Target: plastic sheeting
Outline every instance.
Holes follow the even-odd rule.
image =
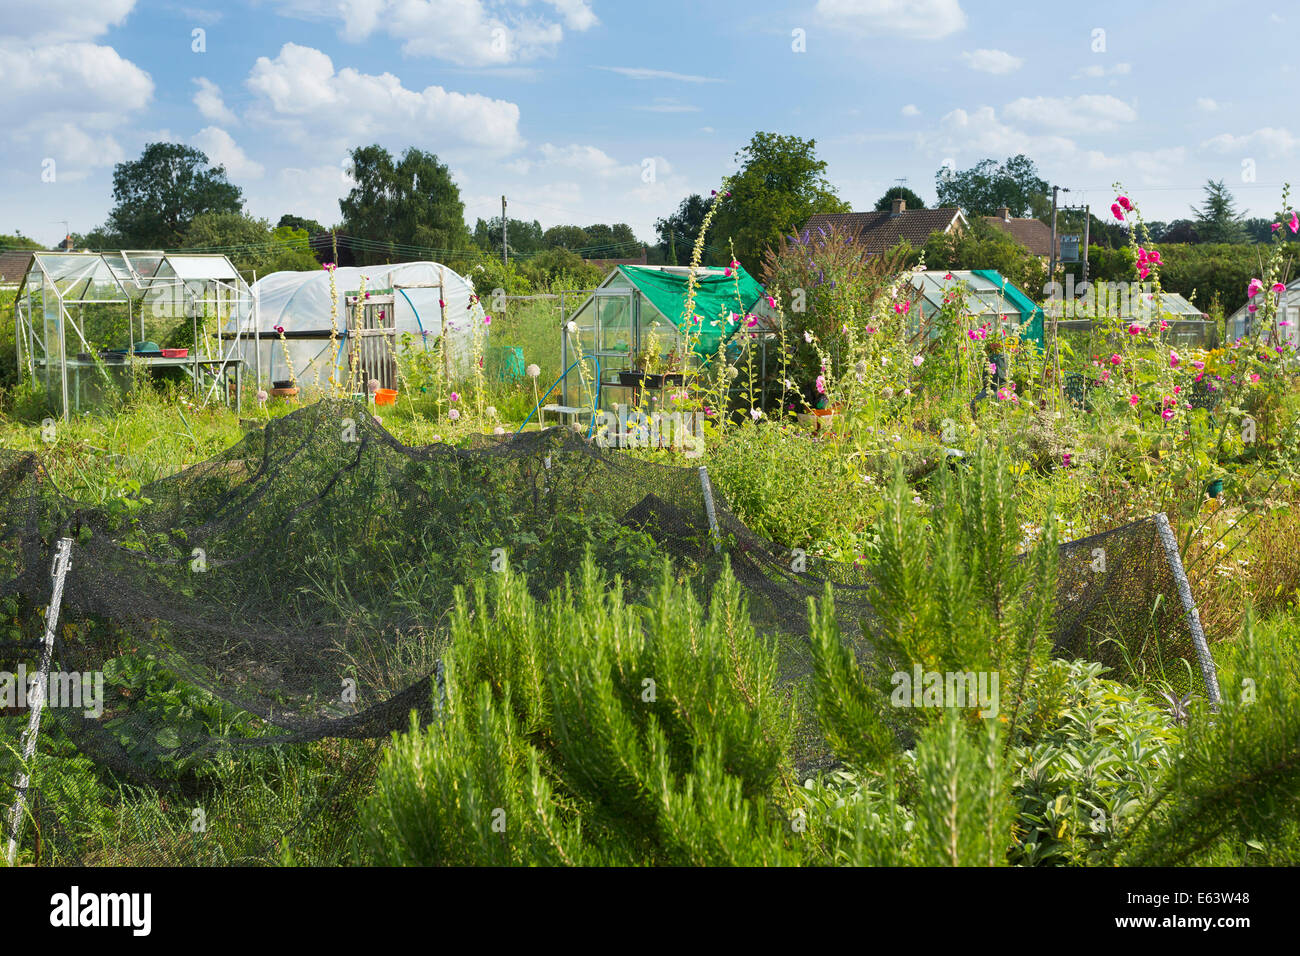
[[[248,366],[260,370],[262,382],[286,379],[290,363],[300,387],[328,381],[331,362],[338,370],[340,380],[347,376],[347,334],[356,319],[344,296],[361,290],[363,276],[365,289],[372,294],[393,294],[392,315],[385,318],[396,330],[399,353],[406,333],[411,334],[410,347],[433,349],[442,330],[440,299],[446,303],[449,354],[454,370],[461,373],[468,370],[475,324],[481,325],[486,346],[485,308],[475,300],[473,282],[451,268],[430,261],[360,267],[338,267],[334,272],[334,293],[337,297],[337,340],[330,342],[332,303],[330,274],[326,271],[270,273],[253,284],[261,355],[253,339],[253,324],[245,326],[243,353]],[[287,338],[282,343],[278,329],[282,328]]]

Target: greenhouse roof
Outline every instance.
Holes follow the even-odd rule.
[[[28,286],[34,278],[48,278],[63,299],[135,300],[155,289],[187,282],[224,282],[246,293],[247,285],[226,256],[218,254],[172,253],[161,251],[124,250],[117,252],[58,252],[36,251],[32,255],[23,284]]]

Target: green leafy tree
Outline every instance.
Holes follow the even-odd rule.
[[[180,247],[193,220],[202,213],[239,213],[242,206],[242,191],[227,180],[224,166],[211,166],[207,156],[198,149],[178,143],[154,143],[147,145],[139,159],[117,164],[114,171],[113,206],[105,229],[120,238],[121,244],[129,247],[175,249]]]
[[[46,248],[38,242],[24,235],[19,231],[12,235],[0,234],[0,249],[25,250],[40,250]]]
[[[810,216],[821,213],[838,213],[851,211],[849,204],[839,198],[825,175],[827,162],[816,157],[815,140],[758,131],[746,146],[735,155],[740,171],[728,179],[726,188],[729,194],[722,199],[713,224],[717,250],[711,258],[727,257],[725,247],[728,242],[741,263],[758,269],[766,250],[775,246],[781,237],[799,230]]]
[[[546,230],[543,237],[543,244],[547,249],[560,248],[577,251],[591,244],[590,237],[583,228],[575,225],[558,225]]]
[[[1020,153],[1001,164],[992,159],[984,159],[969,169],[953,172],[945,167],[935,174],[939,207],[959,206],[970,216],[994,215],[1004,205],[1014,217],[1036,216],[1041,217],[1050,212],[1049,183],[1041,178],[1033,161]]]
[[[261,276],[278,271],[302,271],[316,269],[319,264],[311,249],[307,231],[283,225],[272,230],[268,221],[236,212],[203,213],[195,218],[187,232],[183,248],[226,254],[240,271]]]
[[[667,217],[656,220],[655,227],[659,248],[665,263],[673,265],[689,265],[694,243],[702,228],[709,206],[709,200],[698,194],[691,194],[683,199],[674,213]],[[717,231],[711,229],[706,244]]]
[[[353,252],[360,264],[404,260],[420,254],[441,255],[469,252],[473,241],[464,220],[463,202],[448,167],[433,154],[409,147],[396,162],[386,149],[374,145],[355,149],[351,153],[354,186],[340,202],[344,230],[361,245],[354,243]]]
[[[528,222],[511,218],[508,223],[509,252],[511,256],[531,255],[544,249],[543,231],[539,221]],[[500,255],[502,246],[502,218],[498,216],[486,220],[479,218],[476,222],[473,236],[475,244],[479,249]]]
[[[1195,228],[1200,241],[1210,243],[1239,243],[1247,241],[1248,235],[1242,221],[1244,216],[1237,211],[1234,198],[1222,180],[1216,182],[1211,180],[1205,186],[1205,199],[1200,207],[1191,206],[1195,219]]]
[[[916,193],[905,186],[899,185],[887,190],[876,203],[874,209],[878,211],[890,211],[893,201],[897,199],[903,199],[907,209],[926,209],[924,200]]]

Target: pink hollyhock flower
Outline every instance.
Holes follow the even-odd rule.
[[[1134,336],[1138,335],[1142,330],[1137,324],[1133,324],[1128,327],[1128,334]]]
[[[757,324],[757,316],[753,315],[749,315],[746,323],[747,327],[752,328]]]
[[[1173,388],[1174,393],[1177,394],[1181,392],[1182,385],[1175,385]]]
[[[740,264],[738,260],[732,259],[729,266],[733,269],[737,269]]]
[[[1204,362],[1197,360],[1193,360],[1190,364],[1195,368],[1200,369],[1204,369]]]
[[[1247,292],[1248,298],[1253,298],[1263,287],[1263,282],[1257,278],[1252,278],[1249,283]]]
[[[1140,278],[1145,279],[1150,273],[1150,269],[1144,264],[1138,266],[1138,270]]]
[[[826,384],[824,376],[819,375],[817,378],[815,383],[817,392],[820,394],[826,394]]]
[[[1259,374],[1255,373],[1251,373],[1249,378],[1252,383],[1257,383],[1260,378]]]
[[[805,331],[804,336],[806,343],[812,344],[813,340],[813,336],[811,331]]]
[[[1133,207],[1132,202],[1125,196],[1121,195],[1117,197],[1117,203],[1126,211],[1132,211]]]
[[[1275,232],[1282,227],[1282,223],[1273,223],[1271,226],[1271,232]]]
[[[949,281],[954,279],[953,273],[949,272],[945,274],[944,279]]]
[[[1258,306],[1254,304],[1251,304],[1247,306],[1249,312],[1253,314],[1258,310]]]
[[[1289,224],[1289,227],[1293,233],[1300,232],[1300,218],[1293,209]]]
[[[769,307],[775,309],[776,307],[776,301],[774,297],[768,294],[767,300]]]
[[[1171,350],[1169,358],[1169,366],[1172,368],[1176,368],[1179,364],[1181,360],[1179,356],[1176,352]]]
[[[913,357],[912,364],[916,367],[920,367],[923,362],[923,356],[918,354]]]
[[[1170,421],[1175,415],[1175,409],[1167,407],[1161,411],[1161,417],[1166,421]]]
[[[1102,383],[1108,382],[1111,373],[1110,370],[1104,370],[1101,375],[1101,379]]]
[[[1117,202],[1111,205],[1111,210],[1115,218],[1122,221],[1124,217],[1121,208]]]
[[[1000,401],[1004,401],[1008,400],[1009,396],[1009,392],[1005,389],[999,389],[997,392],[997,397]]]
[[[1110,361],[1112,365],[1117,366],[1123,363],[1123,359],[1120,355],[1116,354],[1112,354]]]
[[[997,370],[997,366],[994,362],[989,362],[987,366],[988,372],[991,374],[996,374]]]
[[[440,299],[439,304],[440,308],[446,308],[447,304],[445,300]]]
[[[1156,265],[1162,265],[1162,263],[1159,252],[1153,250],[1148,253],[1147,260],[1149,264]]]
[[[490,325],[492,321],[492,316],[489,314],[485,314],[484,321],[484,325]]]
[[[724,269],[724,277],[731,277],[733,269],[729,267]]]
[[[454,402],[458,401],[460,397],[457,392],[452,392],[450,396],[450,401]]]
[[[1148,254],[1140,245],[1137,250],[1137,261],[1139,264],[1148,262]]]
[[[1136,394],[1129,396],[1129,402],[1130,406],[1135,407],[1139,404],[1140,399]]]
[[[1160,320],[1159,329],[1162,332],[1167,331],[1170,327],[1168,322],[1164,320]]]
[[[1281,293],[1286,290],[1286,286],[1282,282],[1277,282],[1272,285],[1271,290],[1276,293]]]
[[[453,408],[449,412],[449,420],[455,421],[459,419],[460,415],[459,410]]]

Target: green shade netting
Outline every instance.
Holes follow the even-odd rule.
[[[1044,314],[1041,308],[1032,301],[1017,287],[995,270],[972,270],[973,273],[996,284],[1004,298],[1012,302],[1019,310],[1024,327],[1021,333],[1022,340],[1032,340],[1041,348],[1045,348],[1044,327]]]
[[[740,326],[742,320],[732,316],[744,316],[765,293],[762,286],[740,266],[731,276],[714,275],[697,277],[693,313],[701,319],[698,327],[687,313],[688,279],[686,275],[670,273],[638,266],[618,266],[625,277],[670,321],[686,335],[699,335],[693,351],[705,358],[716,353],[720,345],[732,337]]]

